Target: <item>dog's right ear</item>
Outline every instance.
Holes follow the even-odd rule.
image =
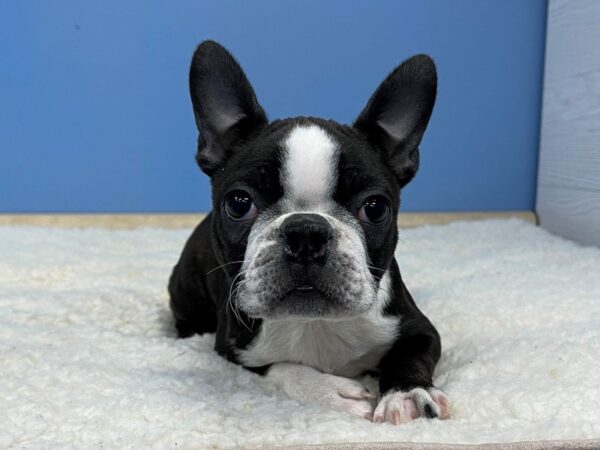
[[[241,141],[253,131],[267,124],[267,119],[264,111],[258,102],[251,86],[240,66],[225,48],[213,41],[205,41],[198,46],[193,56],[189,76],[191,98],[197,126],[200,133],[196,158],[200,168],[211,177],[226,161],[233,146]]]

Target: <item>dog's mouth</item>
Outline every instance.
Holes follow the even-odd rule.
[[[307,293],[315,291],[316,289],[314,286],[310,285],[301,285],[299,286],[298,286],[293,289],[289,292],[297,291],[299,293]]]
[[[267,319],[284,319],[289,318],[314,320],[319,319],[337,320],[357,315],[365,311],[371,305],[366,303],[364,308],[357,309],[352,307],[345,297],[336,295],[330,290],[335,288],[305,280],[298,280],[297,282],[287,286],[283,294],[271,297],[268,301],[264,301],[255,311],[245,311],[249,317]]]
[[[325,300],[325,296],[318,288],[313,285],[309,284],[303,284],[295,286],[291,289],[283,296],[282,301],[286,302],[291,301],[300,301],[309,303],[313,300]]]
[[[314,317],[323,316],[331,307],[331,300],[327,298],[323,292],[312,284],[300,284],[293,287],[276,302],[273,306],[274,311],[288,315],[296,315]]]

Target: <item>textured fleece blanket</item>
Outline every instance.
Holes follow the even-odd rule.
[[[220,358],[213,351],[214,337],[210,335],[175,340],[166,289],[167,278],[190,230],[143,229],[128,231],[18,227],[0,227],[0,448],[92,447],[171,448],[287,445],[387,441],[406,442],[471,443],[600,438],[600,249],[585,248],[553,236],[523,221],[498,220],[401,230],[397,256],[404,278],[416,301],[440,331],[444,350],[434,380],[451,398],[451,418],[445,421],[421,419],[399,426],[379,424],[314,405],[292,401],[260,377]]]

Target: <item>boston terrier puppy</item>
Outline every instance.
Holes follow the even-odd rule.
[[[394,254],[398,238],[397,220],[400,190],[414,177],[419,165],[419,147],[436,99],[437,77],[433,61],[426,55],[415,56],[402,63],[382,82],[352,126],[318,118],[302,117],[269,121],[241,67],[221,45],[207,40],[198,47],[192,59],[189,80],[196,123],[200,133],[196,158],[199,166],[211,178],[213,209],[191,234],[169,281],[170,303],[179,337],[216,332],[215,350],[228,360],[265,376],[294,399],[317,402],[379,422],[402,423],[421,417],[445,419],[448,415],[448,397],[432,384],[432,375],[441,352],[440,335],[414,302],[403,281]],[[376,398],[355,378],[368,373],[379,377],[380,398]]]

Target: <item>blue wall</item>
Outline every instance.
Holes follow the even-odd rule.
[[[230,49],[245,69],[271,119],[297,115],[316,115],[351,123],[384,75],[405,58],[421,51],[434,56],[440,77],[438,102],[422,146],[422,170],[403,195],[404,210],[473,210],[534,209],[546,6],[546,0],[475,0],[355,1],[343,0],[277,1],[125,1],[119,0],[42,2],[25,0],[0,3],[0,212],[189,211],[207,210],[210,206],[209,180],[194,166],[196,132],[187,89],[188,66],[193,49],[202,39],[213,38]]]

